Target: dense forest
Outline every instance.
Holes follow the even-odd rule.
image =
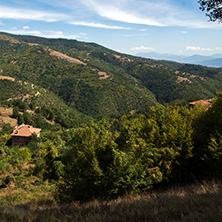
[[[160,103],[165,103],[172,102],[178,99],[180,100],[209,99],[215,97],[217,92],[221,91],[222,85],[221,69],[209,68],[201,66],[175,63],[166,61],[146,59],[118,53],[93,43],[86,43],[73,40],[59,39],[49,39],[37,37],[13,35],[2,33],[0,36],[0,59],[1,75],[15,78],[16,81],[28,82],[49,91],[57,96],[68,106],[86,115],[99,119],[104,116],[111,117],[116,117],[133,112],[140,113],[148,111],[150,106]]]
[[[12,136],[13,126],[0,120],[0,203],[7,206],[39,202],[53,204],[57,203],[61,204],[73,202],[85,203],[96,199],[110,201],[126,195],[134,194],[141,195],[152,190],[164,189],[171,186],[181,185],[209,179],[221,180],[222,174],[222,92],[222,70],[200,66],[146,59],[118,53],[93,43],[85,43],[72,40],[58,39],[49,39],[30,36],[19,36],[0,33],[0,107],[11,110],[10,118],[16,120],[17,125],[26,124],[42,129],[40,137],[32,136],[31,141],[24,146],[16,146],[12,144]],[[211,106],[207,109],[200,106],[189,107],[189,101],[212,98]]]
[[[124,194],[146,191],[159,184],[178,184],[191,181],[209,178],[221,178],[221,157],[222,137],[221,133],[222,125],[221,118],[222,94],[220,93],[207,111],[199,106],[192,108],[182,105],[157,105],[150,108],[148,113],[136,115],[126,115],[113,119],[102,119],[98,121],[91,120],[84,126],[77,128],[63,128],[60,124],[48,127],[43,130],[40,138],[33,137],[31,142],[24,147],[12,146],[10,140],[11,127],[5,124],[1,127],[0,142],[1,154],[0,167],[1,175],[1,188],[5,188],[9,184],[13,182],[18,189],[22,181],[29,178],[35,181],[48,181],[55,185],[55,199],[62,201],[86,201],[96,198],[115,198]],[[24,111],[23,117],[26,122],[30,117]],[[22,103],[14,102],[15,107],[22,107]],[[24,165],[32,164],[24,171]],[[14,108],[13,115],[17,115],[18,111]]]

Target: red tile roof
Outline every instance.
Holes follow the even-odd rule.
[[[41,130],[42,129],[31,127],[33,126],[29,125],[22,124],[22,125],[14,127],[14,129],[12,133],[11,132],[11,136],[29,137],[33,135],[34,134],[38,135]]]
[[[208,100],[197,100],[199,101],[190,102],[189,104],[192,106],[194,106],[198,104],[202,107],[207,108],[208,108],[212,105],[211,104]]]

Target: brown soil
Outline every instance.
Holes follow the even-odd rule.
[[[6,76],[4,76],[0,75],[0,80],[4,80],[15,81],[15,78],[10,77]]]
[[[178,75],[176,82],[178,83],[182,83],[180,82],[186,81],[190,83],[192,83],[192,81],[185,77],[186,78],[179,76]]]
[[[0,39],[10,41],[8,42],[15,43],[20,43],[20,42],[12,37],[2,34],[0,34]]]
[[[47,50],[50,52],[50,55],[55,56],[59,58],[64,59],[70,62],[71,63],[80,64],[87,65],[78,59],[70,57],[64,54],[54,50],[50,49]]]
[[[39,45],[40,44],[34,43],[27,43],[28,45],[33,46]]]
[[[106,72],[98,72],[99,76],[100,76],[99,79],[102,80],[106,79],[110,77]]]
[[[0,107],[0,120],[4,121],[2,122],[8,124],[8,123],[13,127],[17,125],[17,120],[14,118],[9,117],[13,114],[13,109],[11,108]]]

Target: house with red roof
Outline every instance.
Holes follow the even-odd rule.
[[[10,134],[12,137],[12,144],[14,145],[18,145],[20,146],[25,145],[31,140],[31,136],[34,135],[36,135],[38,138],[40,135],[40,133],[41,129],[37,128],[32,127],[34,126],[28,125],[23,124],[19,126],[15,126],[12,133]]]
[[[197,105],[201,106],[203,108],[207,109],[211,107],[211,104],[212,100],[197,100],[199,101],[194,101],[189,103],[189,106],[192,107],[196,106]]]

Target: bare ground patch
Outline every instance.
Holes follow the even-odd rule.
[[[9,117],[13,114],[13,108],[10,108],[0,107],[0,120],[4,121],[2,122],[8,124],[8,123],[13,127],[17,125],[17,120],[13,118]]]
[[[27,43],[28,45],[33,46],[39,45],[40,44],[34,43]]]
[[[110,75],[109,75],[105,72],[103,72],[99,71],[98,73],[100,81],[101,80],[102,80],[106,79],[110,77]]]
[[[198,78],[204,81],[206,81],[206,79],[200,76],[196,75],[192,75],[189,77],[194,78]]]
[[[47,49],[50,53],[51,56],[55,56],[61,59],[64,59],[70,62],[70,63],[81,64],[86,65],[86,64],[78,59],[74,58],[71,57],[57,51],[51,49]]]
[[[0,80],[4,80],[15,81],[15,78],[10,77],[6,76],[4,76],[0,75]]]
[[[179,83],[183,82],[184,81],[188,81],[186,82],[192,83],[192,81],[185,77],[178,76],[176,82]]]

